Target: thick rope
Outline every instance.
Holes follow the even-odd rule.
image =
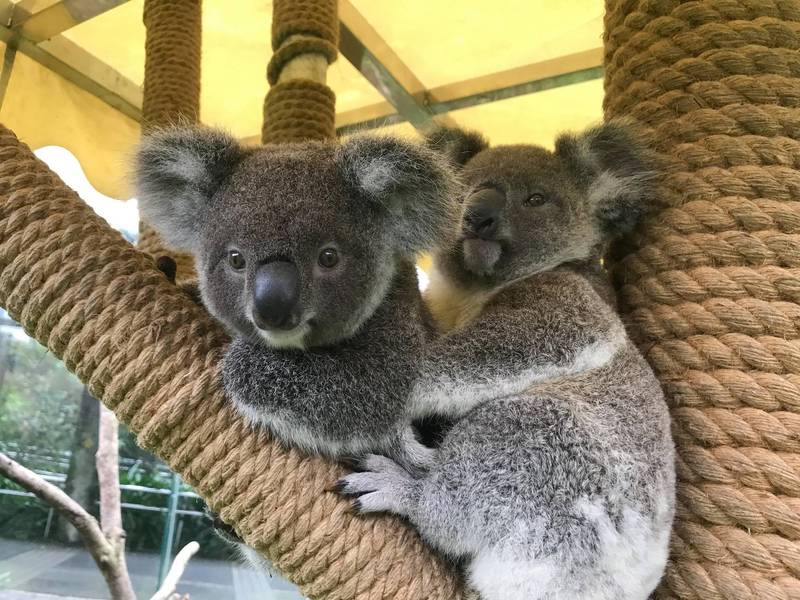
[[[268,79],[271,86],[264,103],[264,122],[261,140],[265,143],[281,143],[335,138],[335,95],[325,83],[325,68],[336,59],[338,42],[338,12],[336,0],[276,0],[273,4],[272,43],[274,53],[268,66]]]
[[[145,0],[143,18],[146,29],[145,64],[145,74],[143,94],[143,128],[145,132],[151,129],[179,123],[195,123],[199,120],[200,104],[202,18],[200,0]],[[159,235],[144,223],[140,223],[138,248],[153,256],[168,255],[174,258],[177,264],[177,280],[182,281],[194,278],[192,255],[177,252],[165,246]]]
[[[616,266],[620,293],[632,330],[665,387],[673,416],[673,431],[678,451],[678,507],[668,570],[656,597],[690,600],[800,599],[800,169],[800,2],[796,0],[607,0],[605,47],[606,77],[606,116],[631,116],[647,127],[669,168],[661,192],[664,208],[641,228],[633,240],[634,250]]]
[[[259,550],[311,599],[459,600],[462,596],[453,574],[423,545],[411,527],[391,518],[356,518],[349,513],[349,504],[328,491],[343,471],[333,463],[285,449],[262,432],[253,432],[225,401],[218,384],[218,363],[228,339],[213,319],[159,272],[152,259],[129,245],[71,191],[8,130],[0,126],[0,303],[29,333],[61,359],[136,434],[141,445],[161,457],[201,494],[208,504],[248,542]]]

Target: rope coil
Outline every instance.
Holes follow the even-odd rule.
[[[656,597],[686,600],[720,600],[787,599],[800,597],[800,210],[800,3],[795,0],[607,0],[605,43],[607,117],[629,115],[645,126],[669,165],[661,190],[662,210],[641,227],[632,240],[633,250],[615,265],[615,277],[631,330],[667,391],[678,455],[678,505],[668,570]]]
[[[262,133],[263,140],[273,143],[286,143],[304,140],[323,140],[335,137],[335,94],[325,85],[309,80],[294,80],[274,85],[267,94],[264,105],[264,123]]]
[[[157,0],[145,0],[143,18],[146,29],[145,56],[145,74],[143,90],[142,127],[145,132],[151,129],[181,123],[197,123],[200,114],[201,61],[202,12],[200,0],[176,0],[168,2]],[[176,280],[181,281],[194,279],[194,261],[192,255],[177,252],[167,247],[156,232],[145,223],[140,223],[138,248],[154,257],[170,255],[177,264]]]
[[[336,59],[339,33],[337,0],[276,0],[273,5],[272,42],[274,53],[268,65],[268,78],[271,88],[264,101],[262,136],[262,143],[287,143],[308,140],[335,139],[335,94],[325,83],[325,67]]]

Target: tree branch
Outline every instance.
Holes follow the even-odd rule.
[[[101,405],[100,410],[98,445],[96,456],[96,465],[100,494],[100,522],[103,530],[107,537],[118,536],[122,531],[121,508],[121,492],[119,486],[118,468],[119,463],[118,454],[118,423],[116,418],[110,410]]]
[[[118,424],[114,413],[101,404],[100,409],[98,444],[96,456],[96,467],[98,475],[101,525],[103,533],[109,544],[111,552],[108,573],[104,571],[113,600],[136,600],[125,562],[125,533],[122,527],[121,504],[121,493],[119,485]]]
[[[24,467],[4,454],[0,452],[0,473],[32,493],[53,508],[73,525],[80,534],[90,553],[101,568],[106,559],[111,553],[111,546],[105,537],[98,523],[84,508],[56,486],[50,483],[34,472]]]
[[[199,550],[200,546],[196,541],[192,541],[182,548],[178,554],[176,555],[168,572],[158,591],[152,596],[150,600],[169,600],[174,596],[177,585],[191,557]]]

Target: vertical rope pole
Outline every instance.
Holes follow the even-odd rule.
[[[145,62],[145,74],[143,96],[143,131],[180,123],[195,123],[199,121],[200,106],[201,68],[202,0],[145,0],[143,18],[146,29]],[[177,280],[191,279],[194,275],[192,257],[167,248],[156,232],[144,223],[140,223],[139,249],[154,256],[170,255],[177,261]]]
[[[622,304],[641,346],[667,391],[678,454],[678,503],[668,571],[656,597],[690,600],[800,599],[800,217],[800,3],[796,0],[606,0],[605,63],[605,116],[632,116],[647,128],[670,165],[660,192],[665,207],[644,225],[632,240],[633,248],[616,266]]]
[[[338,4],[336,0],[275,0],[273,4],[272,38],[273,55],[269,63],[267,75],[271,86],[264,103],[263,143],[276,143],[331,139],[335,137],[335,95],[325,82],[327,66],[336,59],[338,43]]]

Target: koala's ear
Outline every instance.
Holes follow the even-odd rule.
[[[460,129],[462,128],[440,126],[425,136],[425,143],[428,147],[445,156],[455,165],[463,166],[478,153],[489,147],[489,142],[483,135],[475,131]]]
[[[629,121],[622,119],[614,119],[578,135],[566,134],[556,139],[555,152],[569,164],[580,184],[586,189],[589,202],[594,209],[603,231],[608,237],[616,237],[631,231],[645,215],[655,208],[654,196],[657,180],[662,169],[657,153],[651,150],[640,131]]]
[[[171,247],[182,250],[196,251],[199,228],[203,221],[209,201],[222,182],[247,152],[233,137],[221,131],[203,127],[175,127],[161,130],[147,136],[141,144],[135,156],[134,169],[134,181],[139,210],[145,221],[157,230]]]
[[[337,150],[337,161],[349,187],[358,195],[380,208],[386,219],[387,229],[399,250],[410,256],[447,245],[458,231],[458,201],[460,189],[451,167],[443,157],[421,145],[390,137],[362,135],[346,140]]]

